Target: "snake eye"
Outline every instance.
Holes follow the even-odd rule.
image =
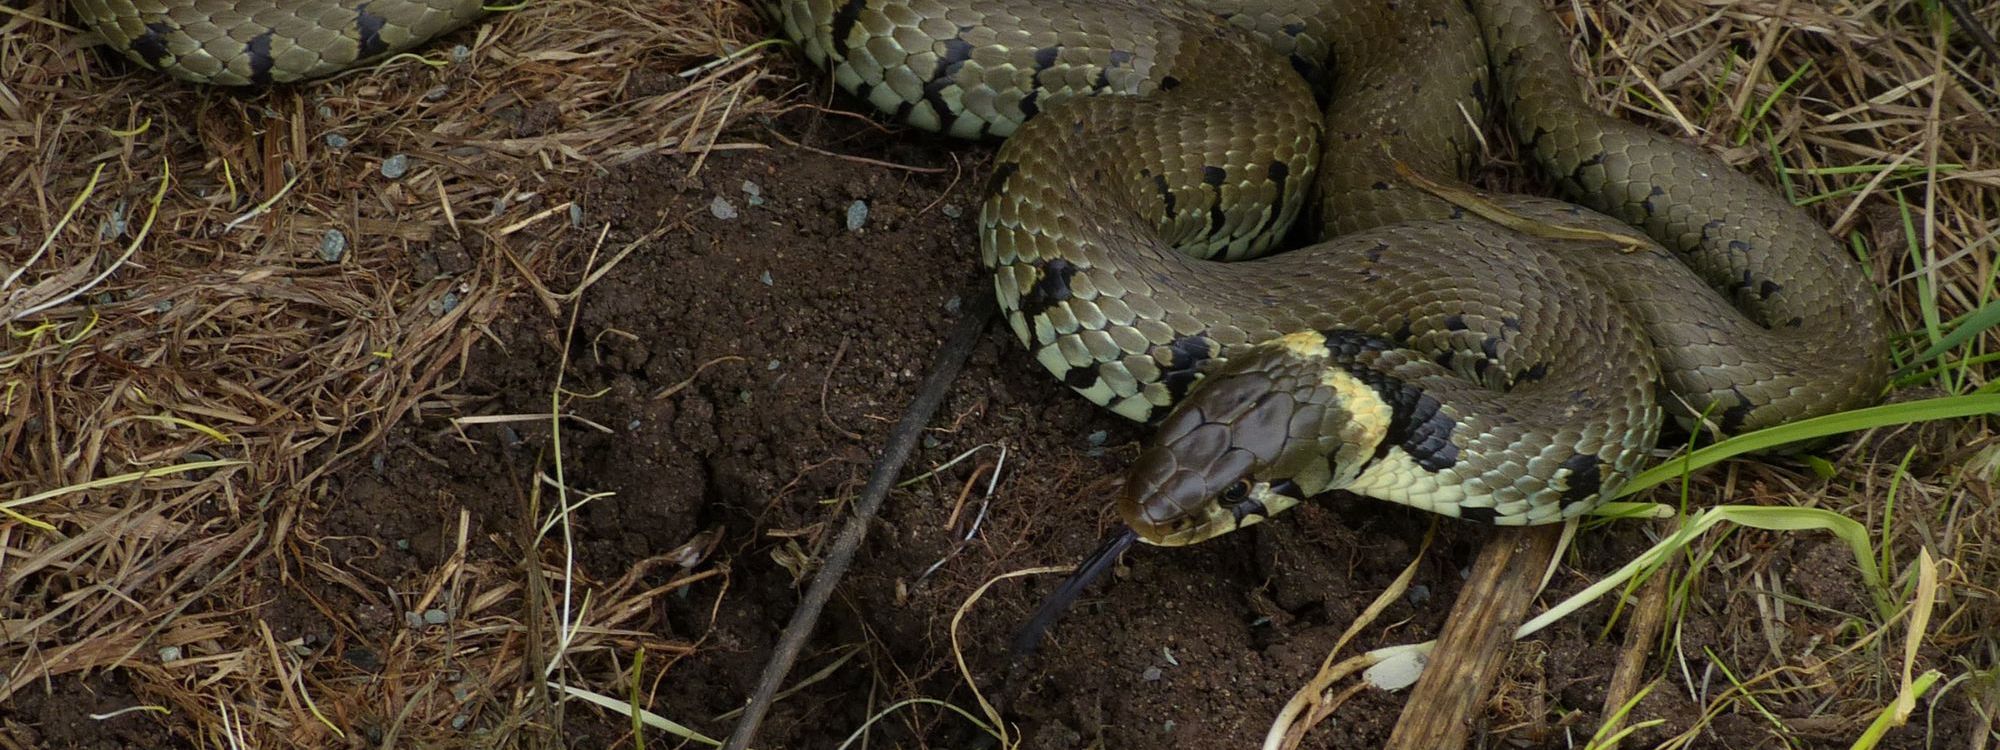
[[[1220,497],[1220,502],[1224,504],[1233,504],[1241,501],[1247,496],[1250,486],[1249,480],[1240,480],[1224,490]]]

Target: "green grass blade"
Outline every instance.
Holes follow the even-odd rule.
[[[2000,300],[1993,300],[1983,305],[1950,331],[1938,339],[1930,346],[1914,357],[1914,361],[1918,363],[1929,361],[1963,344],[1988,330],[2000,325]]]
[[[1664,462],[1633,477],[1615,497],[1623,497],[1648,489],[1691,472],[1739,455],[1843,433],[1909,423],[2000,413],[2000,394],[1978,394],[1930,399],[1877,406],[1813,418],[1732,437]]]

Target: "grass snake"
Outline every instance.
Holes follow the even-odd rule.
[[[1013,332],[1060,381],[1121,416],[1158,424],[1121,490],[1119,513],[1144,541],[1166,545],[1198,543],[1336,489],[1470,519],[1510,525],[1554,522],[1594,508],[1640,466],[1667,416],[1733,433],[1861,405],[1880,396],[1888,369],[1887,327],[1871,285],[1841,245],[1800,209],[1705,151],[1591,109],[1570,66],[1565,33],[1533,0],[1180,0],[770,0],[782,32],[847,90],[908,125],[967,138],[1003,138],[979,217],[981,254]],[[82,17],[127,57],[192,81],[251,85],[311,78],[409,47],[484,13],[468,0],[71,0]],[[1473,193],[1463,183],[1482,147],[1477,125],[1498,110],[1517,141],[1567,200]],[[1273,254],[1288,236],[1313,244]]]

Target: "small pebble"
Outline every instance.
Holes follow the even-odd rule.
[[[767,363],[767,371],[774,371],[780,368],[781,364],[779,360],[773,359]]]
[[[418,613],[405,610],[404,615],[406,623],[411,629],[421,629],[424,625],[424,618]]]
[[[321,104],[316,107],[316,111],[319,117],[324,118],[329,118],[333,117],[333,111],[331,107],[325,104]]]
[[[711,214],[716,218],[722,220],[732,220],[738,217],[738,210],[726,199],[718,195],[711,202],[709,208]]]
[[[463,714],[458,714],[453,717],[450,722],[452,729],[457,730],[462,730],[468,724],[470,719],[469,715]]]
[[[760,273],[759,280],[762,283],[767,286],[774,286],[774,280],[771,273],[767,270]]]
[[[1174,731],[1177,725],[1173,720],[1166,720],[1161,726],[1162,733],[1170,733]]]
[[[1165,660],[1172,666],[1179,667],[1180,663],[1168,647],[1162,646],[1162,654]]]
[[[1427,586],[1420,584],[1415,584],[1410,587],[1406,594],[1407,600],[1413,605],[1420,605],[1427,601],[1431,598],[1431,593]]]
[[[1159,680],[1163,677],[1163,671],[1157,667],[1149,667],[1142,672],[1141,678],[1144,682],[1155,682]]]
[[[568,209],[570,221],[572,227],[581,227],[583,224],[583,212],[580,204],[572,203]]]
[[[1099,430],[1089,434],[1086,439],[1089,445],[1094,446],[1103,446],[1108,439],[1108,431],[1103,430]]]
[[[448,95],[450,90],[448,85],[440,84],[426,90],[423,98],[428,101],[436,101],[441,99]]]
[[[183,655],[182,650],[179,646],[167,646],[159,649],[158,654],[159,658],[162,663],[169,663],[177,661],[181,659]]]
[[[400,551],[408,551],[411,547],[410,541],[406,538],[399,538],[393,542],[395,548]]]
[[[100,238],[109,239],[121,236],[125,233],[127,225],[125,215],[126,205],[121,201],[100,224],[98,233]]]
[[[367,671],[373,671],[381,667],[381,660],[373,651],[364,647],[350,647],[343,653],[343,659],[357,668]]]
[[[943,306],[944,311],[950,314],[956,314],[962,309],[962,300],[960,296],[955,295],[946,300]]]
[[[629,421],[627,427],[628,431],[636,431],[641,427],[642,423],[639,419],[634,419]]]
[[[454,310],[461,300],[459,295],[455,292],[446,292],[445,294],[429,303],[428,308],[432,314],[441,316]]]
[[[342,231],[336,228],[330,229],[323,233],[320,239],[318,254],[323,261],[330,263],[336,263],[341,260],[347,247],[347,239]]]
[[[425,611],[422,615],[422,619],[426,624],[435,625],[441,625],[450,621],[450,615],[441,609],[433,608]]]
[[[941,211],[946,217],[956,219],[962,217],[962,210],[956,203],[947,203],[942,206]]]
[[[409,169],[410,158],[403,154],[396,154],[384,159],[380,167],[380,173],[386,178],[393,180],[399,179],[406,175]]]
[[[153,305],[152,310],[157,313],[165,313],[170,311],[174,303],[170,300],[161,300]]]
[[[338,133],[328,133],[324,139],[327,146],[335,150],[344,149],[350,144],[350,140],[346,137]]]
[[[744,180],[741,187],[743,192],[746,194],[748,204],[754,207],[765,205],[765,200],[761,192],[761,188],[755,183],[748,180]]]
[[[471,58],[471,50],[466,45],[460,44],[454,46],[450,52],[451,57],[454,63],[462,63]]]
[[[861,200],[855,200],[848,208],[846,212],[846,228],[851,232],[858,232],[865,226],[869,210],[867,204]]]

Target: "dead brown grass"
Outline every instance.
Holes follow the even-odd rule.
[[[1989,329],[1933,361],[1915,357],[1994,299],[2000,239],[2000,60],[1982,51],[1973,35],[1953,30],[1941,8],[1906,2],[1700,1],[1580,4],[1594,34],[1576,48],[1610,110],[1713,147],[1746,169],[1772,175],[1867,260],[1896,320],[1903,375],[1891,400],[1992,391],[1997,337]],[[1852,566],[1825,540],[1771,532],[1746,532],[1704,542],[1691,569],[1674,578],[1669,623],[1651,678],[1700,709],[1697,717],[1675,716],[1642,702],[1627,723],[1667,717],[1670,729],[1638,732],[1626,747],[1732,746],[1748,737],[1851,744],[1899,692],[1910,610],[1888,624],[1832,593],[1853,580]],[[1941,671],[1941,685],[1921,700],[1909,727],[1882,746],[1990,747],[2000,742],[1992,724],[2000,705],[2000,559],[1993,542],[2000,515],[1993,484],[1999,445],[1990,418],[1883,430],[1830,457],[1832,478],[1823,488],[1752,463],[1702,475],[1691,495],[1700,506],[1728,503],[1829,508],[1862,522],[1872,531],[1898,604],[1912,604],[1919,556],[1940,561],[1939,599],[1910,667]],[[2000,27],[2000,5],[1971,8],[1986,28]],[[1941,714],[1971,715],[1970,726],[1935,724]],[[1805,720],[1778,720],[1773,705]]]
[[[108,65],[42,0],[0,16],[0,303],[8,325],[0,360],[0,578],[0,701],[82,674],[119,670],[143,703],[171,709],[177,726],[215,746],[335,746],[352,716],[392,716],[383,743],[450,744],[456,717],[486,712],[491,745],[551,736],[547,666],[579,652],[677,654],[691,648],[628,627],[652,600],[688,582],[646,587],[647,564],[599,587],[573,638],[563,638],[538,559],[510,569],[453,557],[409,600],[412,612],[444,607],[469,625],[450,634],[413,629],[381,658],[380,681],[333,678],[301,667],[310,644],[279,641],[255,614],[270,589],[310,575],[360,590],[373,587],[324,550],[304,509],[324,498],[326,473],[365,453],[396,421],[447,407],[462,358],[510,295],[529,295],[553,313],[574,299],[543,281],[596,245],[601,223],[570,200],[580,180],[643,155],[759,146],[722,142],[729,124],[775,107],[751,92],[770,52],[694,70],[762,34],[738,3],[533,3],[435,47],[436,70],[406,60],[307,87],[246,94],[192,90]],[[1578,3],[1596,33],[1579,49],[1609,108],[1718,148],[1751,170],[1781,166],[1792,191],[1864,251],[1914,354],[1995,297],[2000,67],[1917,2],[1676,1]],[[1949,678],[1926,699],[1968,707],[1977,720],[1966,747],[1989,747],[2000,700],[2000,561],[1994,481],[2000,446],[1987,420],[1877,434],[1832,458],[1837,479],[1822,490],[1747,463],[1703,475],[1700,501],[1830,507],[1871,525],[1904,592],[1920,549],[1940,560],[1942,595],[1917,663]],[[1641,739],[1654,746],[1698,746],[1715,716],[1762,716],[1759,700],[1819,706],[1816,722],[1783,728],[1803,736],[1853,737],[1897,691],[1901,623],[1879,634],[1866,615],[1814,600],[1819,583],[1765,564],[1772,547],[1810,543],[1773,533],[1739,533],[1718,539],[1678,592],[1659,677],[1705,710],[1701,720]],[[1913,366],[1903,391],[1990,391],[2000,339],[1986,332],[1937,361]],[[436,674],[478,675],[472,695],[454,694]],[[192,464],[198,468],[106,484],[104,479]],[[2000,27],[2000,5],[1973,9],[1989,28]],[[527,595],[536,619],[499,605]],[[382,168],[400,156],[409,170],[393,179]]]
[[[326,499],[323,476],[368,448],[396,421],[438,409],[468,350],[507,297],[525,292],[558,301],[537,279],[597,241],[603,221],[572,202],[578,181],[638,155],[748,147],[717,140],[729,123],[771,108],[749,90],[762,73],[757,54],[695,69],[758,38],[748,10],[733,4],[534,3],[433,46],[435,70],[407,59],[304,87],[245,93],[193,89],[109,62],[62,22],[63,3],[50,0],[0,14],[0,306],[7,326],[0,354],[0,526],[0,708],[21,692],[102,670],[124,671],[141,703],[171,710],[174,724],[217,746],[335,746],[354,715],[389,716],[390,736],[427,746],[461,714],[498,711],[503,745],[552,697],[536,675],[557,655],[502,603],[524,595],[520,571],[470,565],[457,555],[411,599],[415,611],[446,607],[470,625],[449,637],[413,629],[380,657],[382,681],[325,678],[301,667],[312,645],[277,641],[256,611],[271,590],[305,575],[379,592],[323,550],[304,510]],[[666,590],[642,585],[645,564],[602,591],[562,653],[648,645],[656,657],[687,649],[620,626]],[[442,669],[479,676],[480,695],[455,695],[437,680]],[[171,473],[92,486],[105,478],[146,471]]]

